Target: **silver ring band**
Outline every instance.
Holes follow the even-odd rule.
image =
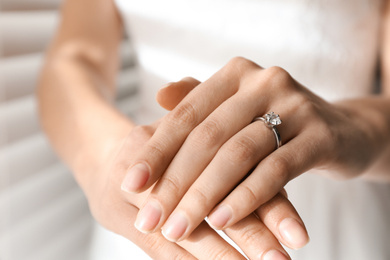
[[[273,131],[276,141],[276,146],[275,150],[279,148],[282,144],[282,140],[281,139],[280,134],[277,129],[276,126],[281,124],[282,122],[279,116],[273,112],[270,112],[261,117],[257,117],[253,119],[253,122],[257,121],[261,121],[265,123],[265,125]]]

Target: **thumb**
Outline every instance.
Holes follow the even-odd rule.
[[[198,85],[201,83],[201,82],[191,77],[186,77],[179,81],[175,82],[169,83],[160,89],[156,95],[156,99],[160,106],[170,111],[174,109],[184,98],[188,94]]]

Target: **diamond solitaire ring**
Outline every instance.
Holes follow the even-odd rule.
[[[281,138],[279,133],[277,129],[276,130],[276,126],[281,124],[282,122],[279,116],[273,112],[269,112],[263,116],[254,118],[253,122],[258,121],[263,121],[267,127],[271,129],[273,132],[275,136],[276,142],[275,150],[279,148],[282,144]]]

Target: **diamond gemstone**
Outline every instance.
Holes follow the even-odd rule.
[[[282,122],[279,116],[280,115],[278,115],[273,112],[271,112],[267,114],[266,113],[265,118],[267,123],[273,126],[280,125]]]

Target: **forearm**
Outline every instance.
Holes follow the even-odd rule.
[[[358,149],[347,151],[346,157],[348,156],[354,160],[356,165],[362,163],[366,165],[361,176],[366,179],[384,182],[390,182],[390,99],[387,95],[379,95],[362,98],[342,101],[337,103],[336,105],[351,118],[352,118],[356,128],[361,134],[363,138],[367,138],[367,145]],[[341,142],[340,147],[343,145]]]
[[[115,95],[115,80],[118,68],[118,50],[122,37],[122,24],[113,1],[99,0],[65,0],[61,12],[61,22],[56,35],[48,51],[42,71],[38,89],[39,108],[43,127],[57,152],[72,169],[81,185],[88,182],[89,173],[93,174],[99,163],[104,161],[117,139],[123,137],[130,130],[132,123],[115,109],[111,103]]]
[[[79,182],[83,186],[89,177],[85,175],[93,173],[95,168],[105,159],[116,143],[118,138],[124,137],[130,130],[132,123],[111,105],[112,94],[107,94],[109,87],[105,81],[95,69],[81,57],[75,58],[71,56],[53,54],[48,57],[42,73],[38,94],[42,124],[55,149],[62,158],[74,171]]]

